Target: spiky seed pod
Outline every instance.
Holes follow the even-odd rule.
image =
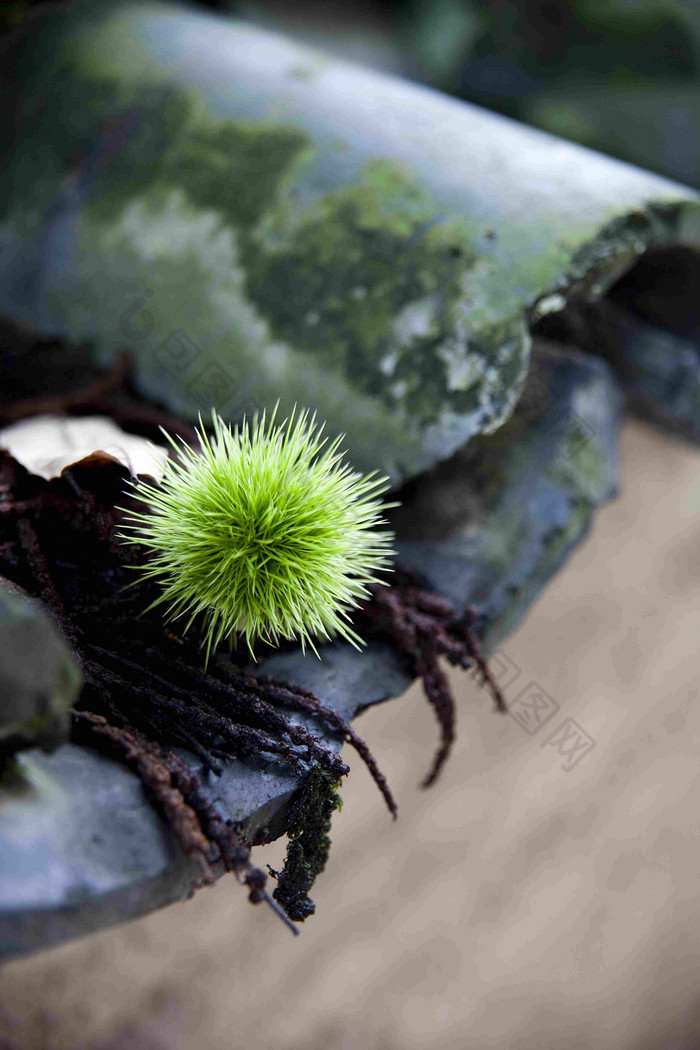
[[[380,582],[375,573],[387,567],[393,535],[377,527],[386,523],[381,515],[390,505],[380,499],[389,479],[356,473],[342,461],[341,436],[328,444],[308,409],[278,425],[264,414],[234,430],[213,412],[213,438],[209,439],[202,424],[197,432],[202,451],[172,441],[180,460],[169,460],[160,486],[142,481],[133,483],[134,494],[147,508],[142,512],[130,512],[121,540],[148,548],[152,555],[138,570],[162,584],[162,593],[149,608],[162,602],[168,605],[167,619],[188,615],[186,630],[200,613],[204,616],[203,642],[208,660],[211,649],[236,632],[243,632],[250,649],[259,638],[276,645],[280,639],[296,639],[316,650],[312,639],[342,636],[358,648],[362,641],[352,628],[349,612],[367,592],[368,584]]]

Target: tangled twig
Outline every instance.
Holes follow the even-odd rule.
[[[105,739],[116,756],[134,768],[168,819],[183,852],[194,859],[200,867],[203,885],[212,885],[216,879],[209,860],[213,845],[217,847],[225,870],[234,872],[239,882],[247,886],[251,903],[266,902],[295,935],[300,932],[265,890],[266,874],[250,863],[250,848],[244,845],[229,826],[219,815],[206,795],[201,780],[179,755],[148,740],[136,730],[113,726],[103,717],[87,711],[73,710],[74,725],[78,727],[76,737],[81,738],[81,727]]]
[[[104,717],[91,712],[75,710],[73,714],[74,724],[78,727],[85,723],[91,733],[105,738],[121,759],[136,770],[142,780],[166,815],[185,854],[193,858],[200,867],[203,884],[212,885],[215,879],[208,860],[211,844],[203,832],[197,814],[193,808],[186,803],[183,793],[173,782],[172,773],[164,761],[161,749],[133,729],[129,730],[112,725]]]
[[[505,699],[489,670],[475,627],[477,614],[470,606],[460,616],[449,602],[411,582],[372,589],[372,599],[362,604],[363,612],[378,631],[392,640],[411,664],[414,675],[422,681],[424,692],[435,713],[440,729],[440,743],[431,766],[421,786],[426,788],[435,782],[451,750],[455,737],[455,702],[448,679],[439,663],[439,657],[445,656],[452,665],[467,669],[475,663],[481,674],[482,680],[491,690],[497,711],[507,711]]]
[[[99,376],[84,386],[63,394],[54,394],[21,400],[10,404],[0,404],[0,421],[3,425],[41,414],[61,414],[93,406],[99,401],[103,401],[108,395],[123,386],[129,373],[130,365],[129,355],[123,350],[117,356],[112,368],[104,374]]]
[[[179,436],[192,445],[197,445],[197,436],[195,428],[191,423],[144,402],[131,387],[132,359],[128,351],[121,350],[108,370],[83,386],[61,393],[54,393],[32,397],[9,403],[0,403],[0,425],[6,425],[42,414],[83,414],[88,412],[109,416],[125,429],[159,440],[161,428],[174,437]]]

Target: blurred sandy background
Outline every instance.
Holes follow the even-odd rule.
[[[427,793],[417,789],[437,739],[433,719],[418,689],[366,715],[359,723],[399,798],[400,820],[393,825],[363,767],[355,760],[335,823],[330,866],[316,886],[317,913],[294,940],[269,912],[251,907],[231,877],[184,904],[41,955],[5,966],[0,977],[0,1046],[60,1050],[222,1050],[246,1045],[257,1050],[410,1050],[421,1047],[538,1050],[700,1047],[700,839],[700,707],[696,704],[700,674],[700,452],[669,441],[639,424],[628,424],[623,441],[623,496],[599,513],[590,537],[534,607],[525,625],[503,648],[517,678],[505,691],[511,701],[534,680],[561,708],[534,736],[510,717],[493,715],[489,700],[466,675],[453,675],[460,702],[458,745],[440,783]],[[570,717],[596,744],[573,765],[547,737]],[[277,864],[283,848],[277,843],[257,858]]]

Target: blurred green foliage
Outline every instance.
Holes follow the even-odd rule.
[[[337,0],[308,0],[302,5],[289,5],[288,0],[236,0],[234,10],[270,28],[290,32],[316,46],[325,47],[346,58],[401,73],[443,91],[688,184],[700,185],[700,0],[355,0],[351,8]]]
[[[444,91],[683,182],[700,187],[700,0],[357,0],[351,7],[334,0],[308,0],[304,5],[290,5],[288,0],[200,0],[201,6],[227,11],[296,35],[356,59],[404,73]],[[37,0],[15,0],[0,7],[0,31],[21,23]]]
[[[395,9],[396,34],[402,48],[412,59],[420,78],[449,93],[687,183],[700,185],[700,4],[695,0],[404,0]]]

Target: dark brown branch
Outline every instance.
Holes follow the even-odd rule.
[[[363,603],[362,609],[375,631],[389,638],[399,649],[411,666],[413,673],[422,680],[425,695],[436,714],[441,732],[441,740],[430,770],[422,783],[425,788],[435,782],[450,752],[455,736],[455,702],[448,679],[438,664],[442,655],[452,664],[466,669],[475,662],[481,673],[482,682],[491,689],[497,711],[507,711],[503,694],[491,674],[475,629],[476,613],[469,606],[460,617],[451,604],[443,598],[412,583],[400,583],[392,587],[373,587],[371,600]]]
[[[23,419],[43,414],[67,414],[71,411],[93,405],[122,386],[128,377],[130,366],[129,353],[121,350],[110,370],[83,387],[61,394],[46,395],[42,397],[30,398],[10,404],[0,404],[0,424],[5,425]]]
[[[164,812],[184,853],[194,859],[199,866],[204,884],[211,885],[215,879],[207,858],[210,848],[210,843],[203,831],[196,813],[192,807],[187,804],[181,791],[173,785],[172,775],[163,760],[161,751],[134,730],[126,730],[109,724],[105,718],[88,711],[73,711],[74,722],[87,726],[90,732],[105,739],[122,760],[136,771]]]
[[[489,687],[494,698],[496,708],[499,712],[507,713],[507,703],[501,690],[491,673],[485,656],[483,652],[480,639],[474,628],[474,624],[476,617],[475,611],[468,607],[463,616],[458,622],[458,626],[464,637],[482,677],[482,683]]]
[[[333,728],[338,730],[343,740],[351,745],[362,759],[374,781],[381,792],[394,819],[398,817],[398,807],[386,780],[368,746],[349,723],[333,710],[324,706],[313,693],[275,679],[270,676],[263,676],[250,680],[256,685],[252,688],[265,688],[269,696],[289,709],[314,715],[323,719]]]
[[[67,615],[63,601],[51,577],[47,559],[43,551],[34,527],[27,517],[18,518],[16,523],[17,533],[31,573],[38,582],[41,597],[51,609],[73,644],[77,652],[80,653],[80,646],[72,623]]]
[[[455,736],[455,707],[448,680],[441,668],[434,650],[426,649],[421,655],[416,668],[418,676],[422,679],[425,695],[435,712],[441,731],[441,743],[433,758],[432,767],[421,783],[422,788],[427,788],[434,783],[450,753]]]
[[[161,410],[132,403],[103,400],[96,400],[90,406],[93,411],[110,416],[119,425],[128,430],[145,434],[157,439],[161,428],[173,437],[180,437],[187,443],[197,448],[199,444],[196,429],[192,424]]]

